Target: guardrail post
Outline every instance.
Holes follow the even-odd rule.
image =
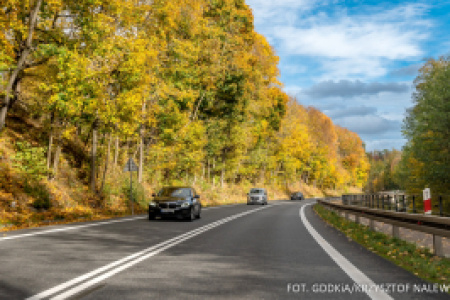
[[[436,256],[440,256],[443,257],[444,255],[443,249],[442,238],[441,236],[433,235],[433,241],[434,253]]]
[[[369,226],[372,231],[375,231],[375,226],[374,221],[375,220],[371,219],[369,221]]]
[[[385,205],[384,201],[384,197],[385,199],[384,195],[381,195],[382,197],[381,196],[382,200],[382,208],[384,211],[384,203]]]
[[[377,209],[379,209],[379,195],[376,195],[377,200],[376,198],[377,205]]]
[[[439,215],[442,216],[443,216],[443,202],[442,195],[440,195],[439,198]]]
[[[413,213],[416,213],[415,199],[415,195],[412,196],[413,206]]]
[[[394,195],[393,198],[394,196],[395,211],[398,212],[398,205],[399,201],[398,200],[398,195]]]
[[[400,236],[399,227],[398,227],[394,225],[392,225],[392,236],[395,238],[400,238]]]

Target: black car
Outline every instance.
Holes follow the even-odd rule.
[[[148,217],[150,221],[158,217],[171,217],[181,219],[186,219],[192,221],[196,218],[200,218],[202,204],[199,200],[200,197],[192,187],[164,187],[157,194],[153,194],[153,199],[149,204]]]
[[[300,192],[295,192],[297,193],[293,193],[290,198],[292,200],[304,200],[304,197],[302,193]]]

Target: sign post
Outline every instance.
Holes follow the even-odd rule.
[[[423,191],[424,210],[424,214],[431,214],[432,209],[431,204],[431,192],[429,188],[425,188]]]
[[[135,163],[133,159],[130,157],[124,168],[125,173],[126,172],[130,172],[130,199],[131,205],[132,215],[134,215],[134,209],[132,185],[132,172],[137,171],[138,171],[138,167]]]

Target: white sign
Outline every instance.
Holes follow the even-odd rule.
[[[431,192],[429,188],[427,188],[423,190],[423,194],[424,212],[426,214],[430,214],[432,213],[431,196]]]
[[[126,164],[124,168],[124,172],[129,172],[138,171],[138,166],[137,166],[132,158],[130,158]]]

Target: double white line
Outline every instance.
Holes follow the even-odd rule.
[[[244,216],[272,206],[263,206],[263,207],[234,215],[209,224],[178,236],[166,241],[153,246],[114,262],[85,274],[28,298],[26,300],[36,300],[51,297],[52,300],[66,299],[66,298],[74,296],[106,279],[147,259],[163,251],[205,232],[210,230],[223,224]]]

